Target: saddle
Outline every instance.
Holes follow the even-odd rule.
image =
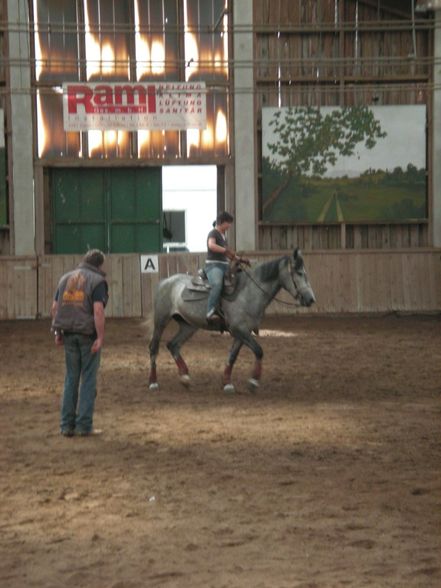
[[[200,268],[195,276],[194,274],[191,279],[191,284],[184,289],[182,293],[182,297],[184,301],[191,301],[200,300],[207,297],[211,288],[206,274],[204,269]],[[238,279],[238,275],[241,271],[241,269],[237,263],[234,262],[229,265],[229,270],[225,273],[222,292],[222,297],[232,300],[236,291]]]

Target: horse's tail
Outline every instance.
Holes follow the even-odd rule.
[[[153,302],[151,311],[144,321],[142,321],[141,326],[146,336],[150,340],[152,337],[154,332],[155,326],[155,321],[158,315],[158,303],[161,297],[160,290],[163,285],[164,279],[158,283],[154,289],[153,296]]]
[[[154,320],[153,314],[152,314],[144,320],[141,324],[141,327],[145,333],[147,338],[150,340],[153,334],[153,330]]]
[[[156,313],[156,306],[158,298],[158,291],[161,285],[160,281],[156,286],[155,291],[153,297],[153,307],[151,312],[145,319],[141,324],[141,327],[145,333],[146,337],[150,340],[152,338],[154,330],[154,324]]]

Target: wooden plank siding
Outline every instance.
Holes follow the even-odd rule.
[[[262,135],[261,122],[262,107],[315,106],[332,106],[426,104],[431,121],[431,85],[433,76],[431,62],[433,21],[417,14],[415,32],[415,48],[411,14],[388,7],[386,2],[370,2],[343,0],[337,4],[333,0],[254,0],[255,51],[255,106],[259,207],[262,193],[261,150]],[[291,234],[296,236],[301,247],[316,249],[378,249],[425,248],[431,245],[430,222],[432,191],[429,172],[428,193],[428,218],[418,222],[345,223],[337,227],[327,224],[309,224],[259,222],[258,250],[269,251],[290,246]],[[429,124],[428,151],[430,155],[432,138]]]
[[[308,274],[318,302],[310,309],[298,309],[292,306],[292,300],[286,292],[281,292],[268,308],[267,314],[281,314],[306,313],[317,314],[407,312],[414,313],[441,312],[441,251],[434,249],[369,251],[331,250],[308,250],[304,254]],[[36,257],[0,257],[0,320],[49,317],[54,293],[61,275],[75,267],[80,260],[80,256],[64,255]],[[171,253],[158,255],[159,266],[158,273],[141,273],[139,254],[109,255],[106,262],[107,277],[110,289],[110,297],[105,316],[112,318],[151,317],[157,286],[160,280],[176,273],[195,273],[204,264],[205,253]],[[278,251],[245,253],[254,264],[292,253],[292,248]]]
[[[37,315],[37,261],[35,257],[26,257],[19,256],[15,257],[0,257],[0,319],[24,319],[35,318]]]
[[[318,302],[310,309],[297,310],[278,302],[273,302],[268,309],[268,314],[289,314],[298,312],[317,314],[408,312],[441,312],[441,255],[439,250],[422,250],[404,251],[395,250],[387,252],[379,250],[373,251],[310,251],[303,253],[311,284]],[[277,297],[286,302],[290,301],[289,295],[284,292]],[[265,255],[261,253],[256,257],[260,260],[273,258],[273,255]]]

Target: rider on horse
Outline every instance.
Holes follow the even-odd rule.
[[[219,308],[224,279],[224,277],[229,268],[229,261],[248,261],[240,258],[231,250],[227,246],[226,232],[232,225],[234,218],[230,213],[225,211],[218,214],[216,220],[213,224],[213,228],[209,233],[207,237],[207,255],[205,267],[205,271],[211,288],[208,299],[207,312],[206,317],[208,322],[214,322],[220,320]]]

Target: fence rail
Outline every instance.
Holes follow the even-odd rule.
[[[306,251],[304,257],[311,284],[317,297],[317,304],[310,309],[296,309],[276,300],[268,308],[267,314],[290,314],[298,312],[316,314],[332,313],[431,312],[441,311],[441,251],[434,249],[371,251]],[[58,281],[62,274],[75,267],[82,257],[71,255],[50,255],[39,257],[0,257],[0,320],[48,317],[53,297]],[[141,273],[140,256],[136,254],[118,255],[109,255],[105,264],[110,290],[110,297],[106,317],[146,317],[151,315],[156,286],[161,279],[176,273],[194,273],[203,265],[205,256],[201,253],[172,253],[158,255],[157,273]],[[253,252],[248,254],[253,264],[291,253],[285,251],[275,252]],[[290,299],[286,292],[281,292],[277,298],[288,303]]]

